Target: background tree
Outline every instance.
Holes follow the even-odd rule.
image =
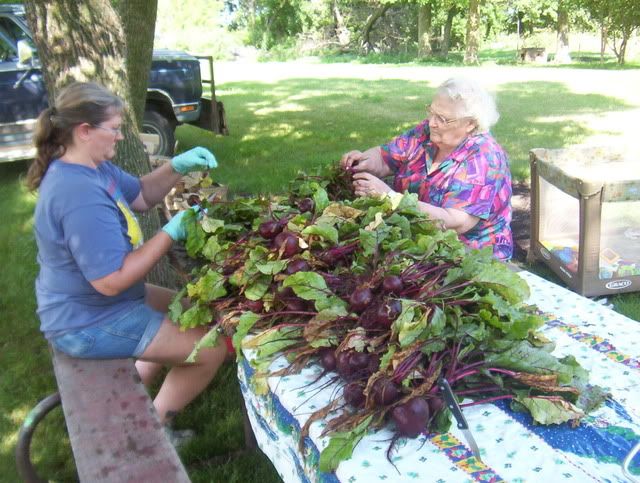
[[[442,39],[440,49],[440,55],[443,57],[447,57],[452,45],[452,33],[454,20],[459,13],[463,11],[465,0],[450,0],[445,2],[442,6],[445,11],[444,23],[442,29]]]
[[[372,11],[368,17],[363,27],[361,37],[361,45],[365,52],[369,52],[373,50],[373,46],[370,38],[372,30],[373,30],[377,22],[382,18],[392,5],[392,3],[384,2],[377,5],[375,10]]]
[[[626,50],[628,42],[632,35],[640,26],[640,2],[637,0],[582,0],[580,3],[589,13],[592,19],[600,25],[602,38],[601,58],[604,50],[605,38],[610,41],[614,52],[620,65],[625,64]]]
[[[567,0],[558,0],[557,17],[557,45],[555,57],[555,61],[558,63],[567,63],[571,61],[569,46],[569,12],[567,2]]]
[[[468,64],[474,64],[478,63],[478,53],[480,42],[480,17],[479,0],[469,0],[468,14],[467,19],[466,46],[464,62]]]
[[[133,91],[143,93],[146,89],[149,60],[141,58],[150,55],[149,42],[153,45],[153,29],[149,37],[149,26],[135,25],[134,22],[150,22],[146,18],[138,16],[127,18],[129,40],[125,39],[125,29],[116,8],[107,0],[87,0],[79,3],[74,0],[25,0],[25,7],[28,23],[33,33],[40,60],[49,99],[54,99],[59,89],[74,81],[94,81],[106,86],[125,101],[122,130],[125,139],[119,143],[115,162],[128,171],[138,175],[144,174],[150,170],[149,159],[139,138],[134,104],[141,99],[134,100],[128,71],[130,65],[136,83],[144,86],[137,85]],[[150,274],[149,279],[155,283],[172,287],[174,279],[172,271],[166,259]],[[156,210],[151,210],[138,218],[147,239],[161,227],[159,214]],[[124,4],[130,2],[149,15],[154,8],[156,0],[123,0],[119,7],[126,15],[130,6]],[[134,45],[138,43],[148,43],[131,50],[132,58],[127,62],[127,44]],[[143,62],[147,67],[145,76],[135,62]],[[155,10],[152,16],[155,21]]]
[[[433,3],[430,1],[420,1],[418,7],[418,57],[425,57],[430,56],[432,52],[431,43],[431,34],[433,10]]]

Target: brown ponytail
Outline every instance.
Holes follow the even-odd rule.
[[[91,125],[98,125],[121,111],[123,107],[123,101],[100,84],[75,82],[62,89],[55,99],[54,105],[41,112],[37,120],[34,138],[34,142],[36,149],[36,157],[29,168],[26,179],[27,187],[31,190],[37,190],[51,162],[63,156],[67,148],[73,141],[73,129],[80,124],[87,123]]]

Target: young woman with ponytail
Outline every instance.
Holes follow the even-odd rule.
[[[136,366],[144,383],[149,384],[164,364],[172,366],[153,403],[165,424],[208,385],[225,358],[226,348],[224,344],[201,351],[195,364],[183,362],[205,332],[200,328],[182,331],[167,318],[166,313],[174,291],[144,283],[144,278],[175,241],[187,238],[181,222],[184,212],[177,214],[154,236],[145,242],[133,212],[148,210],[159,202],[186,172],[216,168],[215,156],[204,148],[198,147],[175,157],[169,162],[138,179],[109,162],[115,156],[117,142],[123,138],[121,130],[123,102],[104,87],[93,83],[73,83],[60,91],[53,106],[43,111],[38,118],[35,136],[37,155],[27,174],[27,186],[39,192],[35,213],[35,231],[40,269],[36,282],[38,313],[44,335],[58,350],[78,358],[137,358]]]

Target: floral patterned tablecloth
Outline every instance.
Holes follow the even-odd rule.
[[[239,379],[249,417],[261,450],[268,456],[285,482],[439,482],[539,482],[628,481],[622,473],[621,464],[627,454],[640,439],[640,324],[591,301],[528,272],[519,272],[531,287],[530,303],[536,304],[549,318],[542,331],[556,342],[555,356],[574,355],[590,373],[590,381],[608,389],[612,396],[603,407],[586,417],[577,429],[562,425],[547,426],[533,425],[528,415],[511,411],[506,403],[487,404],[465,408],[464,412],[481,450],[482,462],[473,457],[462,434],[453,425],[451,432],[398,440],[391,455],[393,466],[387,459],[387,452],[392,436],[391,430],[382,430],[367,436],[357,445],[350,460],[342,462],[334,473],[321,473],[318,468],[319,453],[328,443],[328,438],[320,436],[324,422],[313,423],[302,453],[298,448],[300,429],[312,412],[327,405],[336,386],[322,387],[330,379],[326,376],[312,384],[322,372],[318,366],[310,366],[297,375],[268,378],[269,393],[259,396],[251,388],[252,367],[246,360],[238,366]],[[640,457],[636,457],[631,466],[631,473],[640,476]],[[270,368],[274,370],[287,366],[286,360],[279,357]],[[251,352],[244,353],[251,360]]]

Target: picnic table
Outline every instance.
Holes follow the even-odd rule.
[[[298,448],[300,429],[313,411],[325,406],[337,390],[336,385],[318,389],[330,379],[326,375],[317,380],[322,371],[319,366],[308,366],[300,374],[268,378],[269,392],[263,396],[255,393],[252,386],[251,350],[245,350],[246,361],[238,365],[238,375],[248,414],[259,447],[269,458],[285,482],[416,482],[523,481],[574,482],[590,481],[629,482],[622,469],[623,460],[640,440],[640,324],[601,305],[528,272],[518,272],[532,288],[529,303],[536,304],[548,319],[541,332],[556,343],[555,356],[573,355],[590,373],[590,382],[606,388],[612,396],[603,406],[583,419],[577,428],[566,424],[549,426],[533,425],[529,414],[513,412],[504,401],[464,408],[464,413],[481,451],[482,463],[474,457],[460,431],[453,425],[448,433],[422,435],[414,439],[399,438],[391,455],[393,466],[387,459],[387,450],[392,438],[391,430],[382,430],[365,437],[355,448],[351,459],[342,462],[334,473],[321,473],[318,468],[319,453],[327,446],[329,439],[320,435],[326,422],[320,420],[312,424],[302,452]],[[636,477],[640,474],[640,455],[632,460],[627,469]],[[271,370],[285,368],[288,362],[282,357],[273,362]]]

